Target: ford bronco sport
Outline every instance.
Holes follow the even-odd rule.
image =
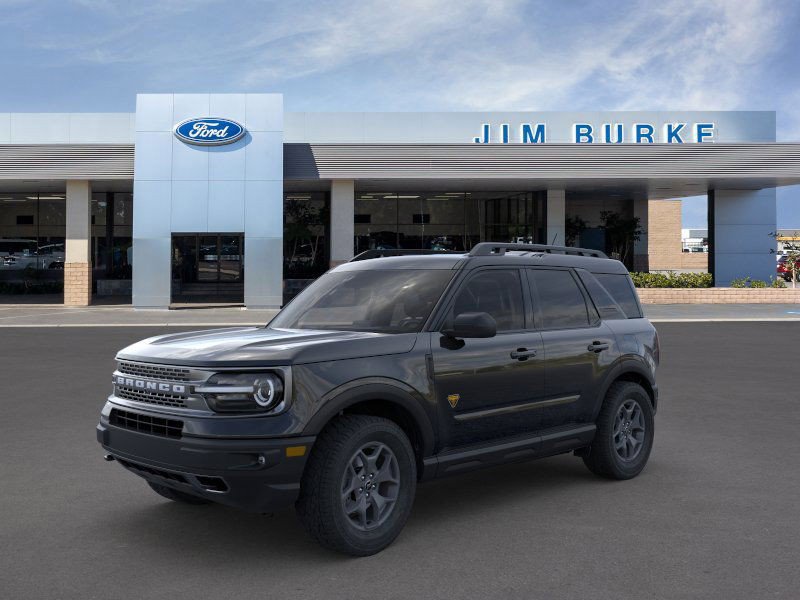
[[[96,434],[108,458],[145,479],[155,492],[173,501],[194,504],[216,502],[260,513],[294,503],[305,527],[323,546],[352,555],[370,555],[388,546],[402,530],[411,510],[417,482],[493,464],[573,452],[598,476],[628,480],[642,472],[652,448],[658,393],[654,377],[660,353],[656,331],[644,315],[624,265],[590,249],[480,242],[468,253],[440,253],[373,258],[367,253],[326,273],[281,310],[266,327],[243,327],[164,335],[141,341],[118,352],[112,394],[103,408]]]

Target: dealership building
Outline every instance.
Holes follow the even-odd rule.
[[[719,287],[742,275],[765,279],[775,274],[776,186],[800,184],[800,144],[776,143],[775,112],[592,112],[320,113],[285,111],[281,94],[138,94],[135,113],[0,113],[0,294],[63,288],[66,305],[88,305],[95,294],[130,294],[134,308],[163,308],[186,302],[230,302],[252,307],[275,307],[327,269],[369,249],[467,250],[479,241],[576,245],[604,250],[636,270],[675,268],[671,253],[680,255],[680,198],[708,195],[707,267]]]

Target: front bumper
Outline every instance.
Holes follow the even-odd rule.
[[[130,430],[112,425],[106,417],[102,417],[97,429],[97,439],[107,453],[128,470],[150,481],[217,502],[251,512],[269,512],[293,504],[299,493],[300,483],[307,458],[315,440],[314,436],[251,439],[205,438],[185,435],[179,438],[169,438]]]

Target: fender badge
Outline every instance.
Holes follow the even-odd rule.
[[[451,394],[447,396],[447,400],[451,407],[451,408],[455,408],[458,403],[460,396],[459,394]]]

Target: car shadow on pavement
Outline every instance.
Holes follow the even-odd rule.
[[[133,502],[111,506],[105,516],[94,521],[102,531],[112,526],[116,536],[125,540],[128,551],[169,556],[176,552],[186,556],[187,551],[199,559],[217,563],[234,559],[238,567],[245,568],[251,559],[256,569],[269,557],[302,555],[304,559],[325,562],[348,559],[321,548],[306,535],[293,510],[289,509],[270,515],[247,513],[219,505],[191,506],[165,501],[154,495],[146,505],[133,506]],[[544,499],[555,494],[562,495],[572,488],[609,484],[587,472],[578,458],[558,459],[518,463],[480,470],[423,483],[418,486],[415,504],[405,531],[400,537],[407,540],[431,534],[432,529],[445,528],[462,522],[466,525],[490,511],[495,515],[507,508]]]

